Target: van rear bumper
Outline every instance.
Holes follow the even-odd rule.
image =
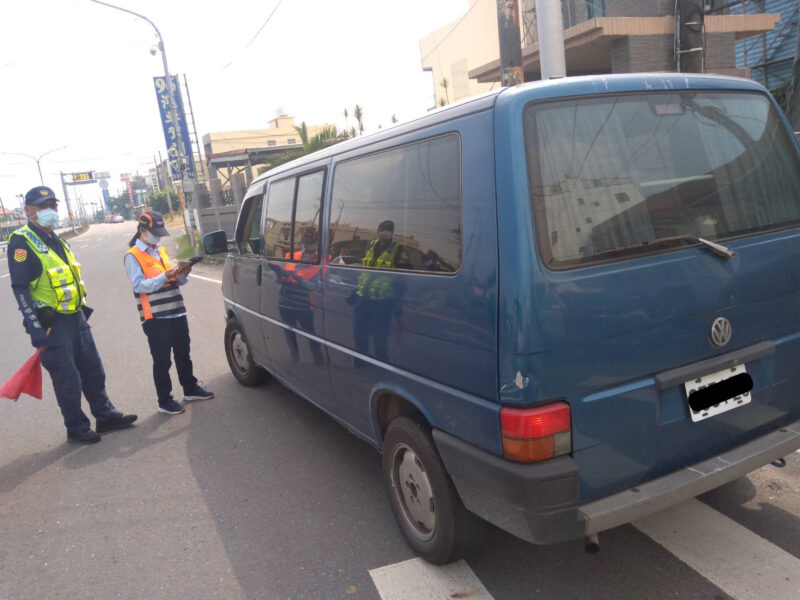
[[[578,504],[579,469],[571,456],[560,457],[537,464],[513,463],[488,453],[439,430],[434,430],[434,439],[447,469],[466,507],[486,520],[522,539],[537,544],[566,542],[637,520],[715,488],[800,449],[800,419],[726,452],[664,476],[600,499],[582,505]]]

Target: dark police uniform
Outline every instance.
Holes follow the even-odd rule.
[[[68,433],[90,430],[90,422],[81,409],[81,393],[85,394],[100,431],[100,421],[116,424],[122,415],[112,404],[106,392],[104,369],[83,310],[67,314],[48,310],[47,322],[42,322],[37,314],[31,292],[31,287],[42,275],[42,263],[36,252],[54,252],[66,263],[68,245],[54,232],[49,234],[29,221],[28,226],[37,238],[33,239],[17,231],[10,238],[7,250],[10,276],[13,292],[24,318],[24,325],[31,338],[32,344],[37,347],[45,346],[42,356],[42,364],[50,374],[57,399]]]

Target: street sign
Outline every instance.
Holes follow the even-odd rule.
[[[185,167],[188,178],[194,180],[196,176],[192,150],[177,76],[172,75],[171,79],[175,98],[175,110],[173,114],[169,86],[165,77],[153,77],[166,145],[169,164],[173,181],[182,181],[184,177],[183,169],[178,158],[179,147],[178,142],[179,135],[183,146],[187,163]],[[174,123],[174,118],[178,119],[178,123]]]
[[[104,190],[108,188],[109,186],[108,181],[105,179],[101,179],[99,182],[99,187]]]
[[[92,172],[79,172],[77,173],[71,173],[73,183],[78,183],[91,182],[94,180]]]

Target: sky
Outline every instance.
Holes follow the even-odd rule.
[[[309,124],[331,123],[344,128],[343,111],[361,105],[367,132],[389,125],[394,113],[401,122],[418,116],[434,105],[434,85],[430,74],[422,71],[418,40],[466,13],[469,0],[227,0],[223,3],[192,0],[119,0],[109,2],[142,14],[156,24],[163,37],[170,73],[186,76],[198,134],[243,129],[266,129],[279,110]],[[58,172],[110,171],[109,190],[113,196],[124,191],[118,175],[123,172],[146,174],[159,152],[165,157],[165,145],[152,78],[164,74],[161,54],[149,51],[157,43],[154,28],[143,19],[85,0],[4,0],[0,6],[0,198],[7,210],[20,205],[17,196],[40,183],[35,158],[47,153],[40,161],[44,183],[63,195]],[[100,201],[101,193],[97,184],[70,187],[70,198],[80,195],[85,205]]]

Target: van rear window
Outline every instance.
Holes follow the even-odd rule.
[[[685,247],[686,235],[718,240],[794,226],[800,223],[800,162],[791,136],[764,95],[756,93],[717,92],[670,92],[582,98],[528,105],[523,115],[533,211],[539,247],[545,263],[552,268],[564,268]]]

